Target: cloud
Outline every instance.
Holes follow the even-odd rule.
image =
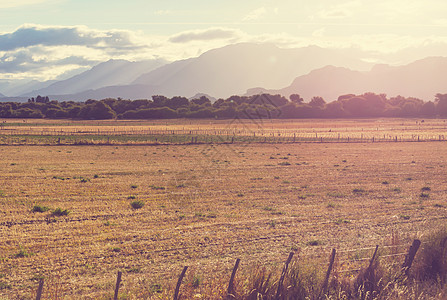
[[[72,55],[64,57],[62,56],[55,56],[39,54],[43,52],[42,49],[22,49],[18,51],[4,53],[0,58],[0,72],[3,73],[14,74],[26,72],[43,70],[49,67],[69,65],[82,66],[89,66],[97,63],[100,61],[89,59],[81,55]]]
[[[150,43],[147,38],[136,32],[121,30],[96,30],[83,26],[57,26],[23,25],[12,32],[0,34],[0,77],[15,77],[25,74],[33,79],[44,80],[53,79],[69,70],[82,69],[93,66],[98,63],[112,58],[121,59],[148,59],[154,57],[149,53]]]
[[[154,12],[154,15],[164,16],[173,14],[173,11],[169,10],[158,10]]]
[[[350,16],[351,14],[348,10],[344,9],[333,9],[335,10],[324,11],[320,12],[319,16],[322,18],[327,19],[342,19]]]
[[[222,28],[209,28],[211,29],[202,30],[186,31],[175,35],[169,38],[169,41],[173,43],[185,43],[195,41],[202,41],[221,40],[225,40],[237,38],[240,36],[240,32],[234,29]]]
[[[355,1],[351,1],[342,3],[326,8],[322,10],[317,13],[317,17],[321,18],[322,19],[344,19],[353,16],[355,11],[364,7],[359,1],[353,0]]]
[[[81,45],[94,48],[97,47],[130,48],[138,47],[132,39],[132,32],[121,30],[111,30],[107,31],[91,30],[84,26],[68,27],[47,27],[35,25],[23,25],[13,32],[0,35],[0,51],[8,51],[38,45],[50,46],[67,45]]]
[[[55,1],[50,0],[13,0],[15,1],[7,0],[0,0],[0,8],[3,9],[10,8],[14,8],[19,7],[32,5],[39,4],[52,1],[53,2]]]
[[[252,21],[260,19],[267,14],[267,9],[264,7],[262,7],[257,9],[253,11],[252,11],[247,15],[243,18],[243,21]]]

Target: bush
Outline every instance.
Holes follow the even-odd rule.
[[[131,202],[130,204],[133,209],[138,209],[142,208],[145,204],[144,201],[138,200]]]
[[[64,210],[58,207],[58,208],[55,209],[52,213],[53,216],[66,216],[70,214],[70,211],[66,209]]]
[[[28,257],[34,255],[34,253],[32,252],[30,252],[22,246],[20,244],[19,248],[20,247],[19,251],[15,254],[14,255],[15,258],[21,258]]]
[[[447,228],[443,228],[427,237],[427,242],[422,245],[421,248],[417,254],[417,260],[415,260],[415,265],[412,272],[418,279],[425,280],[429,279],[436,280],[441,279],[445,283],[447,279],[447,262],[446,258],[447,254],[446,250],[447,244]]]
[[[32,212],[41,212],[39,213],[45,212],[49,210],[50,210],[50,208],[43,206],[39,205],[35,205],[34,207],[33,205]]]

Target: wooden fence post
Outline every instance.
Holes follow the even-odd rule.
[[[319,298],[322,299],[322,297],[326,294],[329,281],[330,274],[332,270],[335,259],[336,251],[335,249],[332,249],[331,258],[330,256],[330,261],[326,275]]]
[[[183,270],[179,277],[176,287],[174,297],[173,299],[176,300],[178,299],[178,295],[179,295],[180,288],[183,278],[184,277],[186,272],[188,268],[188,266],[185,266],[183,269]]]
[[[277,292],[275,298],[276,299],[281,299],[278,297],[280,297],[282,290],[283,282],[286,275],[288,269],[288,265],[289,265],[293,257],[294,253],[295,252],[290,252],[287,260],[283,269],[280,279],[278,283],[278,287]]]
[[[402,269],[406,276],[407,275],[408,275],[410,269],[417,251],[418,251],[419,248],[421,244],[421,241],[416,239],[415,239],[409,249],[408,253],[405,258],[404,264],[402,265]]]
[[[234,299],[234,283],[233,283],[236,273],[237,270],[239,266],[240,260],[241,259],[237,258],[231,275],[227,291],[227,299]]]
[[[118,271],[117,279],[116,283],[114,296],[114,300],[117,300],[118,298],[118,294],[121,281],[122,272],[120,271]]]
[[[370,263],[367,269],[368,271],[368,273],[371,269],[377,253],[379,245],[376,245],[376,247],[373,255],[370,261]]]
[[[40,300],[42,295],[44,283],[44,279],[42,277],[39,282],[38,290],[37,291],[36,300]]]

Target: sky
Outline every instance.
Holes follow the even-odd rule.
[[[134,61],[161,58],[173,61],[197,56],[210,49],[240,42],[273,43],[282,48],[304,47],[310,45],[332,48],[354,50],[363,55],[363,59],[379,63],[402,64],[429,56],[447,56],[447,0],[377,0],[373,1],[355,0],[315,0],[311,1],[293,0],[224,0],[125,0],[0,0],[0,80],[35,79],[39,80],[62,79],[88,69],[101,62],[111,59],[125,59]]]

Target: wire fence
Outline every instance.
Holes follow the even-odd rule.
[[[323,295],[327,290],[328,281],[331,275],[338,277],[340,281],[340,276],[345,277],[349,275],[359,279],[362,275],[372,271],[373,263],[379,259],[386,262],[387,266],[398,266],[398,277],[403,276],[408,276],[408,272],[411,267],[416,254],[421,244],[421,240],[413,240],[412,242],[381,246],[364,247],[353,249],[337,250],[333,248],[330,256],[325,253],[319,257],[329,257],[329,262],[322,259],[312,262],[313,267],[317,267],[323,270],[327,268],[326,277],[321,287],[313,287],[321,290],[319,295]],[[62,286],[68,283],[61,280],[58,275],[45,277],[40,278],[37,288],[32,294],[35,299],[39,300],[44,296],[52,299],[63,298],[63,290]],[[289,254],[279,280],[275,282],[278,296],[274,299],[282,299],[280,296],[284,289],[283,285],[284,279],[288,273],[288,268],[294,255],[297,263],[300,264],[306,263],[306,259],[314,259],[313,254],[304,254],[291,251]],[[237,258],[228,284],[227,295],[224,299],[233,299],[235,276],[240,264],[241,259]],[[171,291],[173,295],[174,300],[180,299],[181,295],[181,285],[189,266],[184,266],[182,271],[177,281],[175,291]],[[113,299],[119,299],[119,291],[126,279],[126,274],[119,270],[114,287],[114,295]],[[51,287],[44,292],[45,281]],[[379,248],[383,253],[378,253]],[[352,253],[356,253],[353,257]]]
[[[232,143],[369,143],[392,142],[429,142],[437,141],[442,142],[447,141],[447,135],[443,132],[400,132],[396,134],[370,131],[366,132],[306,132],[290,130],[254,129],[170,129],[133,128],[106,130],[99,128],[36,128],[31,127],[27,128],[8,128],[0,129],[0,144],[4,145],[19,144],[119,144],[127,143],[134,144],[160,143],[173,144]]]

